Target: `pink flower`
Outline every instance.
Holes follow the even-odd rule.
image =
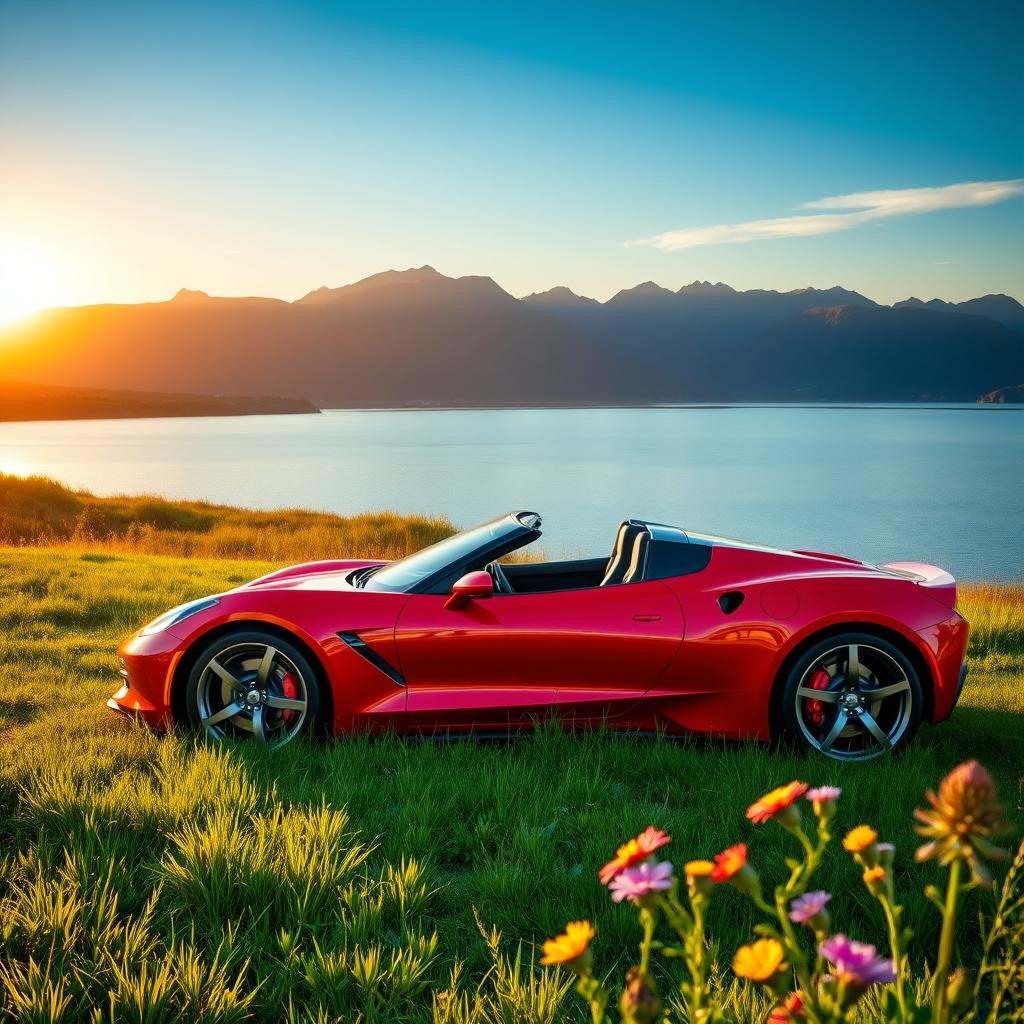
[[[824,891],[814,891],[797,898],[791,903],[788,917],[795,922],[805,924],[820,914],[831,899],[831,895]]]
[[[880,958],[876,954],[876,946],[850,940],[846,935],[836,934],[827,939],[820,948],[821,954],[831,962],[839,979],[856,988],[865,988],[874,984],[892,983],[896,977],[893,961]]]
[[[820,786],[808,790],[805,794],[805,798],[812,803],[820,803],[828,801],[834,802],[838,799],[842,792],[841,788],[833,786]]]
[[[645,862],[623,870],[610,882],[609,887],[614,902],[621,902],[626,899],[633,903],[637,903],[645,897],[653,894],[671,889],[674,883],[672,863],[666,861],[658,863]]]

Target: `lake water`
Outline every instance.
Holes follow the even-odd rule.
[[[464,527],[517,507],[542,513],[548,555],[602,554],[609,549],[619,520],[635,516],[777,546],[833,551],[873,561],[920,560],[948,567],[960,578],[1024,578],[1024,410],[973,407],[754,407],[629,409],[330,411],[318,416],[122,420],[0,424],[0,471],[43,474],[100,494],[145,492],[261,508],[300,506],[346,514],[377,509],[445,515]]]

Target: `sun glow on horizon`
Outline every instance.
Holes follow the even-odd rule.
[[[48,307],[64,304],[67,293],[67,273],[50,254],[39,248],[11,237],[1,237],[0,242],[0,326],[6,326],[31,316]]]

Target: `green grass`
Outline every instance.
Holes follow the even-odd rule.
[[[742,811],[763,790],[795,777],[844,787],[837,832],[866,819],[899,848],[897,883],[922,949],[933,949],[939,915],[920,893],[941,871],[912,863],[911,810],[950,767],[973,756],[989,766],[1019,827],[1024,748],[1024,588],[966,588],[960,606],[973,625],[970,681],[951,722],[923,730],[904,757],[847,767],[761,746],[566,734],[550,726],[508,743],[440,743],[355,739],[273,752],[242,745],[213,747],[184,734],[160,738],[105,710],[104,701],[117,686],[115,645],[142,622],[170,605],[242,582],[275,567],[271,562],[183,559],[119,553],[102,544],[98,550],[0,548],[0,1018],[50,1019],[46,1006],[64,1007],[65,1020],[143,1020],[322,1019],[485,1021],[580,1018],[559,977],[530,969],[534,944],[581,916],[597,923],[597,963],[622,975],[638,937],[635,913],[611,904],[595,873],[618,844],[652,822],[672,833],[671,857],[677,864],[744,839],[761,874],[774,882],[790,849],[780,828],[748,825]],[[882,942],[883,924],[850,859],[835,848],[822,868],[820,884],[835,894],[833,919],[853,936]],[[710,924],[725,963],[737,944],[750,939],[754,918],[738,893],[717,893]],[[967,903],[958,953],[968,963],[980,956],[974,921],[992,897],[974,892]]]

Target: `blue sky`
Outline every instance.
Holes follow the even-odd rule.
[[[0,0],[0,232],[22,296],[45,276],[47,302],[159,300],[185,285],[223,294],[299,295],[320,284],[337,285],[386,268],[431,264],[447,274],[487,273],[516,295],[561,284],[600,298],[649,278],[673,288],[696,278],[778,289],[841,283],[885,302],[915,294],[959,299],[994,290],[1024,297],[1024,140],[1019,53],[1024,8],[1015,3],[539,4],[26,4]]]

